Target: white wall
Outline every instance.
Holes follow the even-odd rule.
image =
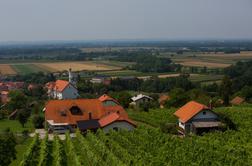
[[[185,124],[179,121],[179,127],[182,127],[180,128],[185,129]]]
[[[120,122],[115,122],[109,125],[104,127],[103,130],[105,133],[110,132],[108,131],[115,129],[113,128],[124,129],[130,131],[134,129],[135,127],[131,124],[125,121],[118,121]]]

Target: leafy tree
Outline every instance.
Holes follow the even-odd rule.
[[[166,101],[165,106],[169,108],[172,107],[179,107],[183,105],[187,102],[188,102],[189,98],[188,95],[185,90],[184,90],[180,88],[176,88],[176,89],[171,90],[169,94],[171,98],[170,100]]]
[[[227,105],[225,106],[229,105],[229,98],[232,92],[232,82],[228,76],[225,76],[222,81],[220,91],[220,93],[223,99],[224,103],[224,105]]]
[[[23,109],[22,109],[18,111],[17,115],[17,119],[20,123],[22,126],[23,128],[26,122],[27,122],[30,115],[30,114],[29,110]]]
[[[128,108],[130,102],[131,96],[128,92],[124,91],[120,91],[122,92],[113,92],[108,95],[112,95],[110,96],[114,98],[125,108]]]
[[[25,96],[23,92],[19,91],[11,91],[9,94],[10,99],[12,99],[8,102],[7,106],[8,108],[11,112],[19,109],[25,108],[27,103],[27,96]]]

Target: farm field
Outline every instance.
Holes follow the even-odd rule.
[[[62,141],[56,136],[52,142],[47,139],[40,140],[36,135],[30,144],[26,149],[20,165],[102,165],[110,165],[114,166],[121,165],[241,165],[248,166],[252,164],[252,149],[251,130],[252,106],[247,105],[236,107],[219,108],[214,111],[224,114],[233,121],[237,128],[236,130],[228,130],[224,132],[215,132],[206,134],[202,136],[190,136],[185,138],[181,138],[175,135],[162,132],[158,127],[148,127],[148,125],[139,125],[133,132],[121,131],[112,131],[107,135],[100,130],[96,133],[88,132],[84,137],[78,131],[75,138],[70,138],[69,134],[66,135],[66,140]],[[149,120],[147,115],[151,116],[153,123],[159,124],[162,121],[169,122],[173,122],[171,118],[174,110],[163,109],[165,110],[155,110],[158,112],[140,112],[136,113],[132,112],[130,116],[136,116],[138,113],[138,119],[144,122]],[[166,111],[168,115],[160,121],[159,117],[165,114]]]
[[[22,74],[27,74],[36,73],[41,71],[44,72],[48,72],[48,70],[44,68],[42,68],[34,64],[12,64],[11,67],[17,72],[15,73]]]
[[[15,70],[8,64],[0,64],[0,76],[1,74],[6,75],[13,75],[17,74]]]
[[[116,63],[112,61],[110,65],[108,61],[106,62],[101,61],[101,63],[97,62],[74,62],[70,61],[72,62],[39,62],[41,63],[36,62],[18,63],[0,64],[0,70],[1,74],[6,75],[24,74],[28,74],[38,72],[40,71],[45,72],[55,72],[68,70],[70,68],[74,71],[83,71],[81,70],[90,71],[105,71],[116,70],[120,70],[127,64],[122,63],[114,64]]]
[[[174,62],[182,65],[185,66],[203,67],[205,66],[209,68],[224,68],[229,66],[239,61],[246,60],[252,60],[252,51],[245,51],[240,53],[226,54],[222,52],[214,53],[185,53],[181,55],[169,56]]]
[[[55,63],[39,63],[35,65],[39,65],[42,69],[43,68],[56,71],[61,71],[68,70],[70,68],[74,71],[80,71],[84,70],[91,71],[95,71],[112,70],[118,70],[121,68],[119,67],[111,66],[103,64],[100,64],[92,62],[59,62]]]

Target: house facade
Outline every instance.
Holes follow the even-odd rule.
[[[139,106],[140,104],[149,102],[153,100],[154,99],[146,95],[140,94],[131,98],[132,102],[129,104],[135,106]]]
[[[104,95],[97,99],[89,99],[55,100],[50,100],[46,105],[44,109],[45,117],[45,121],[50,131],[55,131],[58,127],[63,128],[66,130],[74,131],[77,128],[83,132],[90,130],[96,130],[100,128],[107,132],[112,129],[116,130],[120,129],[133,130],[136,126],[134,122],[128,118],[127,112],[123,108],[116,100],[106,95]]]
[[[49,98],[54,99],[62,100],[63,99],[75,99],[79,97],[78,91],[74,85],[67,81],[63,80],[58,80],[55,82],[50,82],[46,84],[47,92]]]
[[[180,134],[185,135],[192,133],[196,134],[200,134],[207,131],[219,129],[222,125],[219,118],[217,114],[213,112],[210,108],[202,104],[198,103],[194,101],[191,101],[186,104],[179,109],[174,114],[178,119],[178,130]]]

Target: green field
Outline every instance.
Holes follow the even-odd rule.
[[[46,72],[46,70],[41,68],[38,66],[34,64],[12,64],[11,66],[17,73],[22,75],[34,73],[41,72]]]

